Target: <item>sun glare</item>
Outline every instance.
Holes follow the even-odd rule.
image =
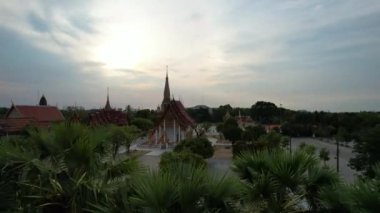
[[[110,69],[130,69],[135,68],[138,64],[142,62],[144,55],[144,50],[146,53],[146,43],[147,41],[144,33],[136,31],[130,31],[122,30],[124,31],[119,30],[111,33],[104,41],[103,43],[96,47],[94,52],[96,60],[105,63],[106,67]]]

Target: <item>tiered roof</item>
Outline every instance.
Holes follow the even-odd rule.
[[[11,119],[9,118],[10,114],[15,110],[19,115],[19,118],[30,118],[38,122],[48,122],[63,121],[64,119],[63,115],[62,114],[58,109],[57,107],[53,106],[38,106],[18,105],[13,105],[6,115],[6,119]]]
[[[119,126],[128,125],[128,119],[126,114],[121,111],[116,110],[111,107],[109,99],[109,93],[107,88],[107,100],[104,109],[102,109],[90,114],[89,120],[89,124],[93,126],[97,126],[111,124],[117,125]]]
[[[121,111],[119,111],[112,109],[109,110],[103,109],[90,114],[90,125],[95,126],[110,124],[114,124],[119,126],[128,125],[128,122],[127,115]]]
[[[9,110],[5,116],[5,119],[0,120],[0,124],[2,133],[13,134],[21,132],[26,126],[31,125],[38,127],[49,127],[52,123],[57,122],[63,121],[64,117],[57,107],[53,106],[44,106],[46,105],[38,106],[17,105],[13,105]]]
[[[157,125],[158,126],[170,113],[174,118],[181,126],[186,128],[190,126],[191,127],[195,127],[196,123],[187,112],[181,101],[177,101],[173,99],[174,100],[171,100],[165,110],[162,114]]]

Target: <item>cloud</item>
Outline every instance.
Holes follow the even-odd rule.
[[[44,32],[48,32],[50,31],[50,27],[48,22],[47,22],[43,19],[34,13],[30,13],[28,16],[28,20],[30,24],[31,24],[34,29],[35,30],[44,33]]]
[[[380,96],[375,92],[380,90],[379,73],[380,30],[377,24],[380,20],[380,4],[375,0],[364,3],[355,0],[337,1],[249,1],[245,0],[231,1],[200,1],[182,2],[167,0],[159,3],[150,1],[116,1],[110,2],[97,0],[85,1],[15,1],[3,2],[0,8],[0,68],[1,80],[16,85],[24,85],[35,90],[42,85],[52,91],[59,102],[69,105],[74,100],[81,100],[85,106],[100,106],[104,104],[98,93],[111,86],[113,93],[113,103],[122,106],[128,104],[154,108],[161,100],[166,65],[169,65],[170,84],[174,94],[189,105],[199,104],[200,100],[205,100],[205,104],[214,106],[230,102],[238,106],[249,106],[257,100],[267,100],[296,108],[310,109],[358,110],[380,109]]]

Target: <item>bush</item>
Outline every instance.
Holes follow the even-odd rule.
[[[132,120],[131,123],[133,125],[144,131],[147,131],[153,128],[154,125],[152,121],[144,118],[136,118]]]
[[[189,152],[166,152],[161,155],[161,159],[159,165],[160,169],[165,169],[170,168],[170,165],[179,163],[181,164],[185,163],[186,164],[190,164],[199,167],[205,168],[207,164],[205,160],[200,155]]]
[[[188,139],[183,141],[174,148],[174,151],[177,152],[182,152],[187,151],[192,153],[197,154],[203,157],[204,158],[209,158],[213,156],[214,152],[214,150],[210,142],[207,138],[205,138],[201,137],[201,138]]]

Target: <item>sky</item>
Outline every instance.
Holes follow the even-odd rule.
[[[155,108],[162,102],[166,68],[167,64],[172,97],[182,101],[186,107],[202,104],[214,107],[224,104],[230,104],[235,107],[249,107],[257,101],[269,101],[287,108],[299,110],[352,111],[380,111],[380,0],[194,0],[190,1],[178,0],[149,1],[145,0],[82,0],[0,0],[0,106],[10,107],[12,101],[16,104],[36,104],[43,93],[49,104],[62,108],[75,105],[87,108],[100,108],[105,105],[108,86],[110,93],[110,102],[113,107],[124,108],[129,105],[135,108]]]

